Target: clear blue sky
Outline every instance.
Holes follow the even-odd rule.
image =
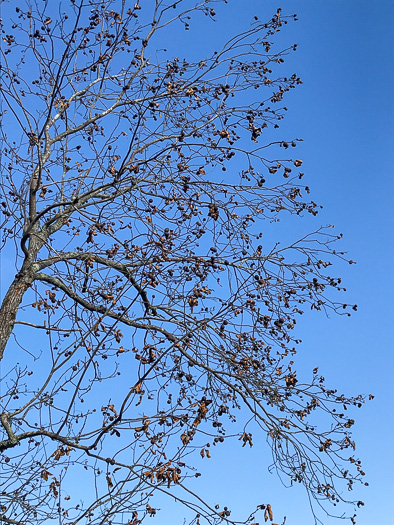
[[[278,37],[278,49],[298,42],[298,51],[290,55],[283,67],[284,75],[296,72],[305,83],[285,96],[288,113],[278,132],[280,138],[304,138],[296,153],[303,161],[306,183],[312,188],[311,198],[325,207],[312,223],[308,217],[299,223],[300,228],[312,229],[332,223],[345,236],[340,246],[356,261],[356,265],[339,264],[337,270],[348,290],[348,303],[358,303],[358,312],[350,318],[319,315],[307,316],[300,328],[303,344],[296,362],[304,371],[318,365],[328,384],[347,394],[372,393],[376,398],[355,414],[354,436],[357,443],[357,455],[362,458],[370,487],[357,489],[356,497],[366,502],[359,514],[357,525],[388,524],[393,517],[394,473],[393,436],[393,357],[392,300],[394,288],[392,275],[393,243],[393,170],[394,106],[392,93],[394,84],[393,51],[394,2],[386,0],[229,0],[228,5],[215,6],[218,22],[202,26],[203,16],[187,35],[184,31],[171,34],[167,47],[181,58],[195,57],[223,42],[234,32],[247,28],[252,17],[256,15],[262,20],[270,17],[281,6],[284,14],[298,13],[299,21],[288,25]],[[271,503],[277,524],[287,515],[286,525],[310,525],[314,523],[305,493],[301,487],[284,488],[274,473],[269,475],[270,449],[255,436],[254,448],[218,447],[212,459],[201,460],[202,478],[196,481],[196,489],[215,503],[231,506],[234,517],[244,518],[256,504]],[[182,507],[163,502],[161,511],[152,523],[163,525],[182,525],[186,515]],[[324,525],[332,525],[339,522],[321,515]]]
[[[283,68],[289,73],[297,72],[304,83],[284,99],[289,111],[279,131],[280,136],[301,137],[305,140],[296,152],[304,161],[303,167],[315,201],[324,206],[314,225],[332,224],[345,235],[341,245],[358,264],[338,266],[337,271],[343,277],[349,300],[358,304],[358,312],[350,318],[313,315],[301,325],[303,345],[297,362],[303,367],[319,366],[329,385],[337,387],[340,392],[374,394],[376,398],[355,414],[354,436],[357,442],[357,454],[362,458],[370,487],[358,489],[357,496],[367,504],[359,512],[357,525],[371,525],[391,522],[394,516],[393,453],[393,310],[392,306],[393,288],[393,156],[394,120],[393,87],[393,48],[394,2],[385,0],[299,0],[295,1],[249,0],[230,0],[227,6],[216,8],[218,23],[203,31],[204,39],[198,43],[198,51],[217,45],[233,31],[248,25],[251,16],[268,17],[281,6],[284,14],[298,13],[299,21],[288,25],[279,36],[284,45],[298,43],[298,51],[290,55]],[[205,494],[217,494],[217,503],[231,502],[233,515],[246,516],[240,510],[252,508],[254,504],[271,502],[277,523],[287,515],[286,525],[311,525],[314,521],[309,511],[307,497],[301,488],[284,489],[274,474],[268,474],[269,450],[263,443],[250,450],[218,448],[213,459],[203,464]],[[183,523],[183,510],[172,507],[161,511],[160,524]],[[321,515],[324,525],[332,525],[338,521]],[[185,58],[188,51],[180,32]],[[175,48],[179,43],[176,38],[170,45]]]

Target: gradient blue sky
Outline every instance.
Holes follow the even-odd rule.
[[[347,394],[372,393],[376,398],[355,414],[354,436],[357,443],[357,455],[362,458],[370,487],[358,489],[354,497],[365,501],[365,507],[359,512],[358,525],[389,524],[394,514],[393,403],[393,358],[392,299],[394,289],[392,275],[393,188],[392,176],[394,161],[392,153],[394,104],[392,95],[394,82],[393,53],[394,1],[386,0],[229,0],[228,5],[215,6],[218,21],[201,27],[201,17],[184,40],[185,32],[173,33],[168,48],[177,50],[179,58],[203,55],[235,32],[248,27],[253,15],[267,20],[281,6],[284,14],[298,13],[299,21],[288,25],[278,37],[278,49],[298,42],[298,52],[290,54],[283,67],[284,76],[296,72],[305,83],[285,96],[288,113],[278,132],[278,138],[304,138],[297,150],[297,157],[304,160],[305,181],[312,189],[311,198],[325,207],[316,219],[302,219],[298,226],[309,231],[325,224],[333,224],[345,236],[340,245],[356,261],[357,265],[338,264],[337,270],[347,288],[348,303],[358,303],[358,312],[350,318],[319,315],[307,316],[300,328],[303,342],[297,362],[300,368],[308,371],[318,365],[328,384]],[[195,487],[215,503],[231,506],[234,517],[245,518],[247,511],[260,503],[271,503],[277,524],[287,515],[286,525],[312,525],[314,521],[310,511],[307,496],[301,487],[284,488],[274,473],[269,475],[270,451],[256,435],[254,448],[217,447],[211,460],[201,460],[201,477]],[[162,509],[153,522],[157,525],[182,525],[186,513],[180,505],[168,505],[163,502]],[[321,514],[323,525],[333,525],[339,522]]]
[[[287,73],[297,72],[304,83],[285,98],[288,113],[279,131],[280,137],[303,137],[303,141],[296,154],[304,160],[303,168],[312,191],[311,198],[325,207],[314,221],[315,226],[333,224],[344,236],[341,246],[357,264],[336,267],[347,288],[348,301],[358,303],[358,312],[350,318],[333,316],[315,315],[302,324],[303,345],[297,361],[301,367],[319,366],[329,385],[337,387],[340,392],[374,394],[376,398],[354,414],[357,423],[354,429],[358,455],[362,458],[370,487],[357,489],[357,496],[366,503],[359,512],[357,525],[390,523],[394,515],[393,500],[394,493],[393,416],[393,290],[392,266],[393,252],[393,166],[392,143],[394,136],[393,57],[394,2],[382,0],[287,0],[229,0],[228,6],[216,7],[218,22],[205,28],[199,50],[218,44],[235,30],[247,26],[252,15],[264,20],[282,6],[283,14],[297,13],[299,21],[288,25],[278,39],[285,45],[299,43],[298,51],[290,55],[283,67]],[[217,493],[217,503],[231,502],[233,515],[245,516],[241,509],[250,509],[256,503],[272,502],[277,523],[287,515],[286,525],[310,525],[314,523],[305,493],[298,487],[284,489],[274,474],[268,474],[269,451],[263,442],[250,450],[218,448],[213,459],[201,465],[206,495]],[[161,511],[159,519],[161,524],[183,524],[183,510],[172,507]],[[324,525],[332,525],[339,522],[321,514]],[[180,34],[185,58],[188,51]],[[175,38],[171,47],[178,46]],[[189,52],[196,54],[196,47]]]

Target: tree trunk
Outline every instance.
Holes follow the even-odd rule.
[[[34,280],[32,276],[28,276],[18,273],[8,290],[3,300],[0,310],[0,361],[3,357],[4,351],[14,327],[17,313],[24,294],[31,285]]]

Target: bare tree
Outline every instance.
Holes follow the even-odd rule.
[[[316,368],[309,382],[298,380],[293,361],[298,340],[293,334],[297,319],[305,308],[346,313],[329,291],[341,289],[341,279],[327,275],[333,257],[344,257],[331,248],[337,237],[324,227],[286,244],[262,244],[263,230],[282,216],[317,215],[318,205],[303,198],[310,190],[302,184],[301,161],[291,156],[297,141],[274,141],[272,131],[284,115],[282,96],[301,82],[297,75],[281,76],[277,71],[292,48],[274,52],[272,40],[289,20],[278,11],[267,24],[255,19],[250,27],[229,40],[220,50],[195,62],[168,56],[162,45],[169,30],[188,29],[195,18],[215,19],[214,0],[153,0],[137,3],[121,0],[67,0],[56,2],[25,0],[3,3],[2,84],[2,246],[9,282],[1,307],[0,333],[3,364],[1,419],[4,486],[1,495],[1,521],[20,524],[138,524],[156,514],[155,499],[157,493],[182,501],[193,513],[193,523],[233,523],[230,508],[219,508],[200,497],[191,478],[199,477],[191,451],[208,458],[221,443],[237,438],[240,446],[253,446],[252,428],[266,436],[276,470],[303,485],[317,504],[345,502],[343,491],[364,476],[349,429],[354,423],[342,409],[365,402],[361,396],[347,397],[327,388]],[[266,520],[273,520],[271,505],[258,505]],[[255,511],[243,523],[255,521]]]

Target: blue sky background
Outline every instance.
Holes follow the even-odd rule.
[[[355,413],[354,437],[357,443],[357,455],[362,458],[370,487],[357,489],[356,495],[366,504],[358,513],[357,525],[389,523],[394,515],[393,499],[394,493],[393,417],[393,286],[392,270],[393,248],[393,115],[393,47],[394,5],[393,1],[349,0],[312,1],[230,0],[227,6],[216,7],[218,22],[204,27],[202,39],[200,26],[192,26],[190,33],[191,50],[185,44],[185,32],[178,33],[169,48],[176,48],[182,38],[182,58],[215,47],[234,31],[247,26],[255,14],[263,21],[281,7],[284,15],[297,13],[299,21],[288,25],[278,37],[278,48],[299,43],[297,52],[290,54],[283,67],[287,74],[297,73],[305,83],[285,96],[284,101],[289,111],[278,132],[279,138],[304,138],[296,153],[304,161],[305,183],[310,185],[312,199],[325,206],[316,219],[305,218],[298,225],[302,230],[332,223],[345,236],[339,245],[357,265],[337,264],[336,268],[347,289],[348,302],[358,303],[358,312],[351,317],[312,315],[301,323],[302,347],[296,361],[300,367],[308,370],[318,365],[329,386],[338,388],[338,392],[374,394],[376,398]],[[256,504],[270,502],[274,510],[274,521],[280,522],[287,515],[286,525],[308,525],[314,523],[306,495],[301,487],[285,489],[275,475],[267,472],[270,456],[269,450],[262,441],[250,449],[218,447],[212,460],[207,460],[201,465],[205,495],[217,494],[217,502],[224,506],[230,502],[234,516],[246,517],[246,511]],[[183,523],[184,512],[181,508],[164,506],[159,515],[160,524]],[[339,522],[321,514],[323,525],[332,525]]]
[[[369,488],[357,488],[356,497],[366,502],[365,507],[359,512],[358,525],[389,523],[393,515],[394,486],[393,421],[393,308],[392,249],[393,213],[393,154],[393,50],[394,2],[366,0],[229,0],[228,5],[215,5],[218,22],[206,24],[205,17],[197,18],[189,33],[182,30],[172,33],[165,45],[181,58],[200,57],[238,31],[248,27],[253,15],[266,20],[281,6],[284,14],[298,13],[299,21],[288,25],[277,38],[277,50],[298,42],[298,52],[290,54],[283,67],[283,75],[298,74],[305,84],[285,95],[284,103],[289,110],[278,131],[278,139],[304,138],[297,148],[297,158],[303,159],[304,182],[312,188],[311,198],[325,207],[316,218],[302,218],[291,228],[310,231],[326,224],[333,224],[345,235],[338,248],[348,251],[350,258],[357,261],[357,265],[337,264],[336,269],[347,289],[348,303],[358,303],[358,311],[351,318],[319,315],[305,316],[299,330],[303,340],[296,363],[300,369],[309,371],[318,365],[328,384],[347,394],[372,393],[376,398],[354,414],[356,421],[353,433],[357,443],[356,454],[363,459]],[[307,496],[301,487],[284,488],[275,474],[269,475],[270,452],[263,439],[259,441],[256,433],[253,448],[241,448],[238,441],[234,447],[217,447],[212,459],[201,460],[202,477],[196,480],[196,490],[212,502],[231,507],[233,517],[244,519],[257,503],[271,503],[277,524],[287,515],[286,525],[312,525],[314,521],[309,509]],[[162,525],[182,525],[186,515],[183,507],[163,502],[154,523]],[[334,525],[337,521],[321,515],[324,525]],[[271,225],[262,226],[268,235]],[[7,270],[3,268],[3,278],[7,281]]]

